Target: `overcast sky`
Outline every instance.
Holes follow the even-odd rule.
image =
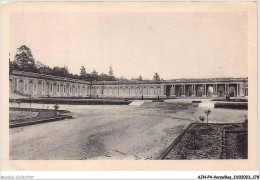
[[[227,12],[222,13],[218,12],[207,13],[203,12],[138,12],[134,13],[130,12],[88,12],[81,11],[79,12],[50,12],[28,13],[20,12],[12,14],[10,20],[10,47],[11,59],[15,55],[16,49],[22,45],[28,46],[32,51],[34,58],[42,63],[51,67],[58,66],[67,66],[71,73],[79,74],[81,66],[85,66],[88,73],[92,72],[94,68],[98,73],[108,73],[109,66],[112,66],[116,77],[123,76],[127,78],[134,78],[140,76],[151,79],[156,71],[163,79],[188,78],[233,77],[247,77],[247,18],[246,13],[238,12],[229,13]]]

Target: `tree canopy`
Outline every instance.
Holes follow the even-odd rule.
[[[35,64],[35,60],[34,59],[31,50],[27,46],[23,45],[19,48],[17,48],[17,50],[16,54],[14,58],[14,64],[11,64],[11,70],[14,69],[22,70],[24,71],[37,72],[37,68]]]
[[[86,73],[86,68],[83,66],[81,66],[79,75],[75,74],[69,73],[69,69],[65,66],[64,67],[60,67],[56,66],[52,68],[43,64],[42,63],[38,61],[36,62],[30,49],[30,48],[25,45],[22,45],[22,46],[18,48],[13,61],[9,60],[9,73],[10,73],[14,70],[24,71],[27,72],[31,72],[50,75],[78,79],[89,81],[112,81],[119,80],[119,78],[115,78],[112,66],[109,67],[109,71],[107,75],[103,73],[99,74],[96,70],[94,70],[90,73]]]
[[[113,69],[111,65],[109,68],[109,70],[108,75],[111,76],[113,76]]]
[[[87,76],[86,70],[84,66],[81,66],[80,72],[80,76],[85,77]]]
[[[155,73],[153,77],[153,80],[156,81],[160,81],[160,78],[158,74],[159,73]]]

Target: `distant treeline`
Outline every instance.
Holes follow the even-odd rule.
[[[111,65],[109,68],[109,75],[103,73],[99,74],[98,74],[96,70],[92,70],[94,71],[90,73],[87,73],[84,66],[82,66],[80,70],[80,74],[75,74],[69,73],[69,69],[65,66],[64,67],[60,67],[56,66],[52,68],[43,64],[42,63],[38,61],[36,62],[32,55],[31,50],[26,46],[24,45],[17,49],[17,52],[15,56],[14,61],[9,60],[9,73],[10,73],[14,70],[24,71],[29,72],[44,74],[56,76],[65,77],[84,80],[89,81],[113,81],[117,80],[113,74],[113,71]]]
[[[31,50],[27,46],[23,45],[19,48],[17,48],[17,51],[13,61],[9,60],[9,73],[10,73],[14,70],[37,73],[56,76],[64,77],[83,80],[90,81],[127,81],[129,80],[123,77],[117,78],[116,78],[113,73],[113,69],[111,65],[109,68],[108,74],[103,73],[99,74],[95,69],[91,73],[87,73],[85,67],[83,66],[81,67],[79,75],[75,74],[69,73],[69,69],[65,66],[64,67],[60,67],[56,66],[52,68],[43,64],[40,62],[35,60],[33,57]],[[161,80],[158,74],[159,73],[155,73],[153,79],[155,81],[159,81]],[[139,78],[132,78],[131,80],[139,81],[143,81],[142,76],[137,77]]]

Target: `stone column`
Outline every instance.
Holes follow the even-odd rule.
[[[196,93],[196,84],[194,84],[194,96],[196,97],[197,96]]]
[[[245,84],[243,83],[244,84],[240,84],[240,94],[241,96],[245,96]]]
[[[192,94],[193,98],[195,95],[195,86],[196,85],[192,84]]]
[[[204,84],[204,95],[201,96],[203,97],[207,97],[207,93],[206,84]]]
[[[185,85],[184,84],[180,85],[182,86],[182,93],[181,97],[185,97]]]
[[[236,97],[240,96],[239,95],[239,85],[237,83],[237,92]]]
[[[216,88],[217,84],[213,84],[213,97],[216,97],[217,95],[217,86]]]
[[[175,94],[175,85],[173,85],[173,96],[177,96]]]
[[[218,93],[217,88],[217,84],[215,84],[215,95],[217,98],[217,91]]]
[[[244,82],[243,87],[243,91],[245,97],[246,94],[246,86]]]

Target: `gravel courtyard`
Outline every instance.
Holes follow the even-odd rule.
[[[60,110],[69,110],[75,118],[67,120],[53,122],[11,129],[10,130],[10,159],[16,160],[20,159],[24,160],[26,159],[31,160],[35,159],[40,160],[73,160],[96,159],[130,159],[156,159],[174,140],[190,122],[197,122],[199,116],[204,115],[204,108],[199,108],[191,104],[183,103],[158,103],[147,102],[140,106],[116,105],[60,105]],[[209,122],[243,122],[247,114],[247,110],[220,109],[211,109],[212,113],[209,117]],[[41,104],[38,108],[42,108]]]

